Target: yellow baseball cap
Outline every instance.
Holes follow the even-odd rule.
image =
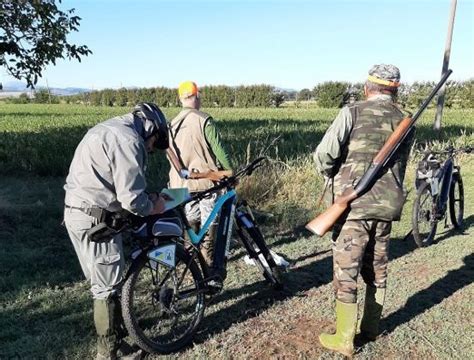
[[[179,97],[182,98],[186,98],[198,94],[198,89],[197,84],[191,81],[186,81],[181,83],[180,84],[178,90]]]

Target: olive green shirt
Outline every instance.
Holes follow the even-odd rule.
[[[224,170],[232,170],[232,164],[230,158],[222,141],[218,130],[213,119],[209,118],[206,122],[204,129],[205,138],[213,152],[220,168]]]
[[[353,121],[352,116],[348,107],[343,107],[331,125],[327,130],[323,138],[317,147],[313,155],[317,170],[325,176],[330,177],[334,176],[335,167],[342,154],[342,150],[344,145],[347,141],[353,126]]]

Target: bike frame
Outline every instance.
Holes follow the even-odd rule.
[[[444,214],[449,195],[449,191],[451,186],[453,170],[454,165],[451,156],[444,162],[442,170],[443,174],[440,180],[442,179],[441,184],[441,190],[440,190],[437,202],[437,210],[442,212]]]
[[[237,195],[235,189],[230,188],[224,195],[219,196],[214,207],[203,225],[197,234],[189,225],[186,220],[186,231],[192,244],[195,246],[199,246],[209,229],[212,223],[218,215],[220,215],[215,243],[213,266],[217,268],[223,268],[225,265],[225,259],[228,255],[233,221],[237,199]],[[183,216],[185,220],[186,218],[183,210]]]
[[[236,203],[237,196],[236,191],[233,189],[220,196],[219,196],[213,209],[198,233],[197,233],[189,226],[187,226],[186,230],[189,237],[193,245],[199,245],[202,241],[210,226],[221,210],[227,202],[231,202],[232,204]],[[225,214],[224,211],[221,215],[220,222],[230,217],[230,212],[227,210]]]
[[[445,215],[449,198],[450,191],[455,173],[459,172],[459,167],[455,163],[454,152],[449,152],[446,160],[442,164],[438,170],[438,172],[422,180],[430,184],[430,192],[436,206],[433,215],[436,220],[440,220]]]

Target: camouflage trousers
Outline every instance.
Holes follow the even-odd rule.
[[[357,279],[360,272],[365,283],[373,287],[380,288],[386,288],[389,243],[391,228],[391,222],[376,220],[348,220],[341,224],[336,224],[333,233],[333,282],[337,299],[342,302],[347,303],[357,303]]]

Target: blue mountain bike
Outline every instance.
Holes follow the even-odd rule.
[[[238,235],[249,256],[253,259],[267,281],[277,289],[282,287],[281,273],[266,244],[263,236],[246,201],[238,201],[235,187],[241,177],[251,175],[254,170],[262,165],[263,158],[259,158],[231,177],[225,178],[211,189],[194,194],[184,201],[171,212],[143,219],[137,224],[132,238],[135,244],[135,249],[132,253],[132,262],[122,289],[122,313],[125,325],[131,338],[146,352],[166,354],[177,351],[190,343],[203,317],[207,298],[212,297],[216,292],[214,272],[210,270],[199,250],[199,246],[214,219],[219,216],[216,240],[212,268],[225,270],[233,224],[235,223]],[[202,199],[215,193],[222,194],[218,197],[215,207],[198,233],[194,232],[186,219],[184,207],[187,202]],[[188,235],[188,241],[184,237],[184,230]]]

